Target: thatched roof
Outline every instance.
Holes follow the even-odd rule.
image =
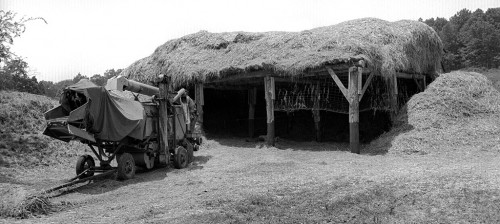
[[[213,33],[202,31],[169,41],[157,48],[153,54],[134,63],[123,71],[122,75],[141,81],[151,80],[157,75],[163,73],[171,76],[173,82],[177,85],[196,80],[204,81],[208,78],[221,77],[258,70],[267,70],[279,75],[288,76],[296,76],[309,69],[319,68],[325,65],[333,65],[343,63],[351,63],[360,59],[366,60],[370,68],[377,73],[387,76],[394,75],[396,71],[431,74],[439,68],[442,52],[442,43],[435,31],[424,23],[407,20],[392,22],[371,18],[365,18],[345,22],[335,25],[317,28],[300,32],[265,32],[261,33],[239,32]]]

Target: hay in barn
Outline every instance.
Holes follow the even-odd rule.
[[[266,32],[260,33],[238,32],[214,33],[202,31],[169,41],[157,48],[153,54],[134,63],[123,71],[122,75],[144,82],[151,81],[156,76],[161,73],[170,75],[175,85],[181,85],[195,80],[202,81],[208,78],[216,78],[241,73],[259,70],[270,71],[280,75],[289,76],[299,75],[309,69],[313,69],[328,65],[356,62],[361,59],[365,59],[372,70],[387,77],[394,75],[396,71],[404,71],[410,73],[418,73],[433,74],[439,66],[442,53],[442,43],[435,31],[423,23],[415,21],[406,21],[388,22],[383,20],[371,18],[365,18],[345,22],[335,25],[317,28],[300,32]]]
[[[402,111],[395,127],[389,132],[384,134],[378,139],[371,143],[367,150],[372,151],[380,151],[384,148],[391,153],[422,154],[452,151],[469,153],[476,151],[500,151],[500,104],[500,93],[484,75],[478,73],[457,71],[441,75],[423,92],[413,96],[407,104],[407,111]]]

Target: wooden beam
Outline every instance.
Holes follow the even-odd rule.
[[[423,79],[423,83],[424,91],[425,91],[427,83],[426,82],[426,77],[425,75]]]
[[[302,84],[310,84],[315,83],[311,80],[305,80],[297,78],[283,78],[275,77],[275,82],[290,82]]]
[[[316,83],[315,89],[314,102],[313,109],[312,111],[315,125],[316,135],[316,140],[317,142],[321,142],[321,135],[320,120],[321,122],[319,106],[320,96],[320,92],[319,90],[320,84],[318,80]]]
[[[362,87],[363,89],[362,83],[362,79],[363,81],[362,76],[363,75],[362,72],[363,68],[362,67],[358,67],[358,83],[357,90],[358,90],[357,92],[359,95],[362,94]]]
[[[423,88],[419,82],[416,78],[413,78],[413,79],[419,90],[421,93],[423,90]]]
[[[362,72],[362,68],[353,67],[349,69],[348,98],[349,96],[349,112],[350,146],[351,152],[359,154],[360,153],[359,140],[359,105],[358,82],[359,72]]]
[[[265,91],[266,106],[267,118],[267,132],[266,143],[269,145],[274,146],[275,144],[275,130],[274,123],[275,125],[274,116],[274,107],[275,91],[274,78],[269,76],[264,77]]]
[[[411,74],[407,73],[397,72],[396,75],[397,78],[412,79],[416,78],[417,79],[422,79],[426,76],[425,75],[419,74]]]
[[[309,76],[316,76],[317,73],[328,73],[327,67],[328,69],[328,67],[337,73],[338,72],[342,72],[346,73],[351,66],[352,65],[344,64],[339,64],[335,65],[327,65],[327,66],[316,69],[307,70],[304,75],[300,75],[301,77],[304,76],[308,77]],[[369,69],[370,68],[365,67],[364,66],[363,73],[366,74],[373,72]]]
[[[391,93],[391,111],[392,109],[391,117],[391,121],[395,121],[394,120],[397,114],[398,108],[398,89],[397,76],[395,76],[391,78],[391,89],[390,87]]]
[[[359,98],[360,103],[362,99],[362,98],[364,95],[368,87],[371,83],[372,80],[374,76],[374,73],[370,73],[369,77],[366,79],[368,80],[366,80],[360,95]]]
[[[206,84],[214,83],[229,82],[235,81],[246,80],[254,78],[259,78],[266,77],[268,74],[268,72],[260,71],[255,71],[257,72],[241,73],[221,78],[216,78],[210,79],[205,81]]]
[[[330,67],[326,67],[328,72],[335,82],[346,99],[349,101],[349,96],[348,98],[347,90],[343,84],[335,73]]]
[[[195,86],[195,98],[198,115],[197,121],[198,121],[201,128],[203,131],[203,124],[204,118],[203,118],[204,94],[204,84],[202,83],[196,83]]]
[[[167,165],[170,161],[170,156],[168,138],[168,110],[169,94],[171,90],[170,80],[168,76],[160,75],[158,78],[159,92],[160,96],[159,103],[159,115],[158,119],[159,137],[159,149],[160,147],[159,154],[160,154],[159,159],[160,164]]]
[[[248,89],[248,103],[249,109],[248,120],[248,124],[249,138],[253,138],[255,133],[255,127],[254,129],[255,121],[255,107],[256,101],[257,89],[255,88],[250,88],[252,89]]]
[[[204,89],[208,89],[225,90],[247,90],[252,86],[233,86],[231,85],[227,86],[221,85],[205,84],[204,87]],[[260,84],[262,84],[261,82]]]

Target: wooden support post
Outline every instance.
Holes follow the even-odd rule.
[[[266,142],[269,146],[270,145],[274,146],[275,142],[274,111],[275,88],[274,82],[274,78],[269,76],[264,77],[265,91],[266,106],[267,116],[267,133]]]
[[[427,83],[426,82],[426,76],[424,76],[423,79],[423,87],[424,91],[425,91]]]
[[[349,70],[348,96],[349,98],[349,108],[350,142],[350,148],[352,153],[360,154],[359,137],[359,104],[358,83],[358,79],[359,75],[357,75],[362,73],[362,68],[352,67]]]
[[[168,110],[167,106],[169,101],[170,83],[169,77],[161,74],[158,78],[159,92],[159,115],[158,119],[159,125],[159,149],[160,147],[159,154],[160,152],[159,160],[160,164],[164,165],[168,165],[170,158],[168,138]]]
[[[413,79],[416,85],[420,92],[424,91],[423,90],[423,88],[418,80],[414,77]]]
[[[316,135],[316,140],[317,142],[321,142],[321,136],[320,117],[320,112],[319,108],[320,94],[319,88],[320,88],[319,82],[316,82],[315,92],[314,99],[314,103],[312,113],[313,111],[313,116],[315,125]]]
[[[398,99],[398,89],[397,76],[393,76],[391,82],[392,80],[391,87],[393,88],[390,88],[392,92],[391,93],[391,105],[392,115],[391,119],[393,122],[398,112],[398,106],[399,108]]]
[[[336,74],[330,67],[326,67],[328,72],[333,79],[346,99],[349,101],[349,99],[348,95],[347,90]]]
[[[359,98],[360,103],[362,99],[362,98],[364,95],[368,87],[371,83],[372,78],[373,80],[374,73],[370,73],[369,77],[366,79],[368,80],[366,80],[360,95]]]
[[[204,84],[202,83],[196,83],[195,86],[195,98],[198,115],[197,121],[201,130],[202,132],[203,130],[203,124],[204,118],[203,118],[204,94]]]
[[[248,130],[249,138],[253,138],[255,133],[255,108],[257,91],[255,87],[248,90],[248,104],[249,108],[248,119]]]

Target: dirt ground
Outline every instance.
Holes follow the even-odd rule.
[[[403,155],[363,153],[359,155],[350,153],[347,144],[279,141],[276,147],[267,147],[255,142],[246,142],[241,138],[208,139],[201,150],[195,153],[195,162],[187,169],[164,168],[138,173],[133,180],[117,181],[111,178],[81,185],[58,192],[58,196],[50,199],[55,206],[55,211],[47,215],[25,219],[0,219],[2,223],[226,223],[391,223],[411,222],[424,223],[435,222],[439,223],[500,222],[500,154],[495,150],[485,150],[472,153],[447,151],[443,153],[420,155]],[[45,189],[73,176],[74,167],[47,167],[39,170],[1,170],[0,185],[4,189],[15,186],[35,190]]]

